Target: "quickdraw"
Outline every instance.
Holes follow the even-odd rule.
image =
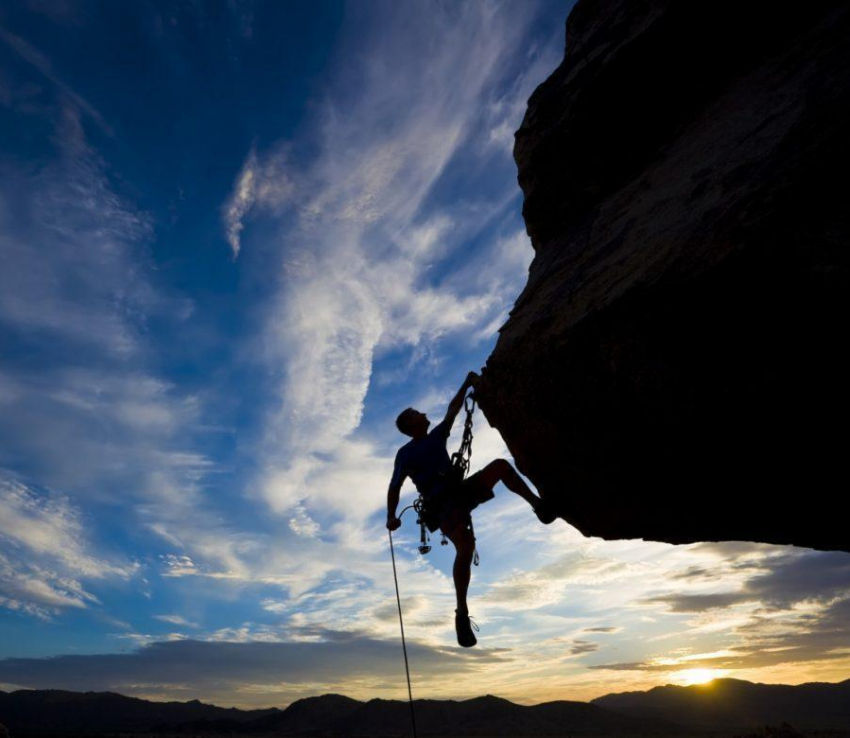
[[[452,455],[451,459],[453,467],[459,471],[461,480],[467,476],[470,467],[472,451],[473,431],[473,415],[476,404],[475,396],[470,394],[465,398],[464,405],[466,412],[466,416],[461,444],[457,452]]]

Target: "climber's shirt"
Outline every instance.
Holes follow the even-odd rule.
[[[407,476],[412,480],[420,494],[425,498],[438,496],[445,487],[447,476],[452,466],[446,447],[446,443],[451,430],[451,422],[444,420],[433,428],[425,437],[412,440],[400,448],[396,456],[391,485],[399,487]]]

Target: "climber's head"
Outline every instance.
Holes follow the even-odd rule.
[[[430,421],[425,414],[409,407],[402,411],[398,416],[396,420],[396,425],[399,430],[406,435],[413,437],[424,434],[430,425]]]

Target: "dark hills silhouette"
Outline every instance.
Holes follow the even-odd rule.
[[[362,707],[364,703],[342,695],[330,694],[298,700],[293,703],[284,711],[269,715],[254,722],[251,727],[259,732],[296,735],[300,734],[321,733],[343,724]]]
[[[423,736],[462,736],[535,738],[574,735],[603,736],[675,736],[713,732],[731,735],[789,723],[799,730],[839,731],[850,735],[850,680],[836,684],[816,683],[795,686],[755,684],[726,678],[707,685],[687,687],[665,686],[646,691],[607,695],[590,702],[556,701],[530,706],[519,705],[491,695],[463,701],[443,700],[416,700],[418,732]],[[375,699],[365,702],[334,694],[298,700],[285,709],[245,710],[221,708],[196,701],[159,703],[108,693],[80,693],[52,690],[22,690],[10,693],[0,692],[0,722],[8,726],[11,736],[54,735],[58,736],[156,732],[189,735],[227,734],[354,738],[402,736],[410,733],[409,705],[403,701]]]
[[[601,735],[616,733],[641,734],[649,732],[666,732],[670,727],[661,720],[627,717],[587,703],[563,701],[527,707],[493,696],[486,696],[463,701],[441,700],[416,700],[418,734],[432,736],[558,736],[570,733]],[[402,701],[376,699],[358,704],[356,708],[334,720],[321,719],[311,729],[302,723],[298,725],[291,722],[288,711],[262,721],[263,726],[278,735],[389,736],[406,735],[410,729],[409,705]],[[327,696],[319,700],[339,697]]]
[[[163,726],[171,726],[203,720],[239,723],[248,722],[280,711],[275,708],[245,711],[234,708],[223,708],[193,700],[188,702],[156,702],[134,698],[111,692],[77,692],[58,690],[20,690],[10,693],[0,692],[0,723],[6,725],[12,737],[23,732],[64,734],[83,733],[142,732]]]
[[[662,717],[675,723],[702,730],[740,729],[746,726],[775,725],[787,722],[799,730],[810,730],[850,729],[850,679],[839,683],[810,683],[796,686],[759,684],[735,679],[717,679],[710,684],[685,687],[670,685],[655,688],[646,692],[630,692],[607,695],[593,700],[592,704],[626,715],[650,719]]]

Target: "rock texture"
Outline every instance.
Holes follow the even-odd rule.
[[[528,280],[487,364],[477,395],[489,422],[500,430],[519,466],[568,521],[586,535],[666,541],[748,540],[850,551],[850,531],[835,505],[847,497],[850,364],[845,351],[850,300],[848,178],[850,167],[850,9],[842,2],[782,3],[719,0],[580,0],[568,18],[564,63],[532,94],[515,146],[526,224],[536,253]]]

